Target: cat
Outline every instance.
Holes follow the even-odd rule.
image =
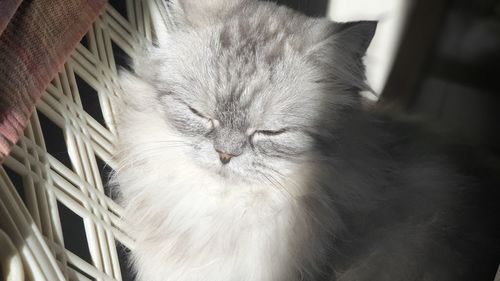
[[[488,216],[487,203],[475,204],[470,178],[460,175],[442,146],[417,123],[404,121],[365,107],[359,91],[370,90],[365,80],[363,58],[376,29],[376,22],[367,21],[338,23],[322,18],[311,18],[274,3],[251,0],[178,0],[169,2],[173,30],[160,25],[156,45],[147,46],[134,57],[133,72],[121,71],[120,80],[124,93],[119,109],[116,182],[125,214],[136,242],[130,256],[138,281],[289,281],[476,280],[492,280],[498,256],[493,240],[486,235],[489,226],[480,219]]]

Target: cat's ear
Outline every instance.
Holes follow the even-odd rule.
[[[245,2],[256,1],[254,0],[172,0],[170,5],[173,15],[180,24],[187,24],[193,26],[204,26],[227,16],[235,8]]]
[[[231,13],[231,11],[246,2],[258,1],[256,0],[169,0],[162,0],[160,1],[153,1],[154,5],[152,6],[151,13],[156,37],[157,37],[156,43],[160,46],[169,42],[169,34],[172,30],[181,29],[187,26],[194,27],[204,26],[222,19]]]
[[[321,27],[319,32],[315,32],[316,36],[309,48],[307,56],[320,65],[325,66],[324,70],[336,79],[333,80],[352,89],[372,91],[365,81],[365,69],[363,59],[374,35],[376,30],[377,21],[361,21],[359,22],[337,23],[330,23]]]
[[[350,57],[351,59],[356,58],[362,58],[365,54],[375,34],[377,26],[377,21],[357,21],[355,22],[348,22],[342,23],[334,22],[330,23],[326,30],[322,32],[321,36],[311,48],[310,51],[314,52],[319,50],[324,51],[334,51],[344,56]]]
[[[378,21],[358,21],[356,22],[334,23],[336,31],[334,37],[336,44],[344,45],[347,50],[351,51],[354,55],[363,56],[366,52],[375,34],[377,26]]]

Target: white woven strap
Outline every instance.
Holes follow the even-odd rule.
[[[117,47],[130,56],[146,41],[152,41],[154,36],[150,7],[158,9],[162,18],[169,18],[161,0],[126,0],[127,14],[125,18],[109,4],[86,35],[87,45],[79,44],[59,74],[48,87],[22,138],[0,168],[0,227],[5,233],[0,234],[0,249],[10,257],[0,256],[3,266],[9,268],[8,277],[23,279],[19,272],[26,272],[25,280],[122,280],[120,264],[118,257],[116,241],[128,248],[133,248],[133,240],[128,233],[127,225],[121,218],[122,208],[106,195],[105,188],[99,169],[99,161],[105,162],[111,169],[115,166],[112,155],[116,132],[115,123],[116,109],[114,105],[121,92],[118,82],[118,68],[113,46]],[[59,212],[60,206],[64,206],[77,217],[82,218],[90,257],[89,261],[67,249]],[[66,165],[59,158],[59,150],[53,156],[48,152],[41,122],[46,120],[63,133],[70,165]],[[79,81],[83,81],[97,93],[104,123],[100,122],[85,110],[84,102],[87,97],[80,94]],[[24,194],[24,203],[8,175],[17,174],[22,182],[20,187]],[[9,252],[4,251],[4,245],[10,245]]]

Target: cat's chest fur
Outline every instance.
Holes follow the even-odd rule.
[[[227,280],[270,281],[289,280],[293,279],[294,258],[298,249],[296,244],[304,241],[300,234],[296,235],[292,242],[290,233],[307,232],[307,219],[300,217],[299,206],[295,204],[281,191],[272,186],[262,185],[233,184],[226,182],[218,176],[211,176],[193,167],[180,164],[170,168],[150,186],[150,191],[137,194],[132,204],[128,203],[127,216],[132,220],[138,241],[134,259],[144,270],[140,271],[139,280],[155,281],[177,280],[212,280],[223,281]],[[154,277],[148,274],[154,271]]]

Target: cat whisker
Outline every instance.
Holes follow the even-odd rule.
[[[288,198],[281,188],[278,187],[275,182],[270,179],[265,173],[259,172],[270,184],[274,189],[280,191],[282,195],[286,198]]]

